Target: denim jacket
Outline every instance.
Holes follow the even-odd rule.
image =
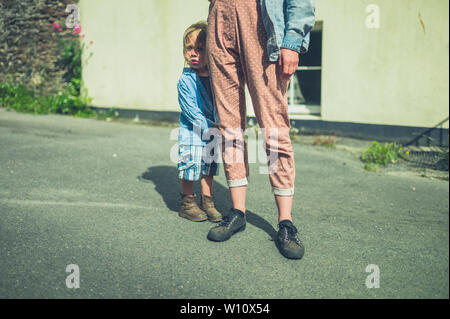
[[[214,103],[208,94],[197,74],[197,72],[189,68],[184,68],[177,85],[178,89],[178,100],[181,109],[179,135],[178,139],[179,145],[205,146],[212,138],[203,140],[202,137],[217,121],[217,114]]]
[[[267,51],[270,61],[275,62],[279,59],[280,48],[286,48],[296,51],[300,53],[304,53],[308,50],[310,37],[310,32],[315,23],[315,0],[260,0],[261,4],[263,20],[268,39],[267,46]]]

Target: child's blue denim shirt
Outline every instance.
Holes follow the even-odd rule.
[[[315,0],[260,0],[261,2],[263,21],[268,38],[267,45],[267,51],[270,61],[275,62],[279,60],[280,48],[287,48],[302,53],[308,51],[310,36],[310,32],[315,23]]]
[[[206,90],[198,77],[197,72],[189,68],[184,68],[177,85],[178,89],[178,99],[181,110],[180,120],[179,137],[178,139],[179,145],[205,146],[213,137],[207,136],[205,140],[202,139],[202,135],[218,122],[214,102],[209,96]]]

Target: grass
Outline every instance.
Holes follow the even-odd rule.
[[[331,148],[335,148],[336,146],[336,137],[334,136],[315,136],[313,139],[313,145],[318,146],[322,146]]]
[[[14,110],[18,112],[31,113],[36,115],[53,114],[62,114],[85,118],[94,118],[100,120],[110,120],[115,119],[118,115],[117,111],[111,107],[111,109],[97,112],[88,106],[92,99],[81,97],[74,87],[70,84],[62,91],[52,96],[41,95],[36,91],[21,84],[13,84],[10,82],[0,82],[0,107],[4,107],[10,110]]]
[[[321,135],[317,135],[312,138],[312,145],[317,146],[319,146],[331,148],[336,148],[336,136],[333,135],[329,136]],[[302,143],[302,139],[300,135],[300,130],[297,128],[292,126],[289,131],[289,134],[292,142],[297,143]]]

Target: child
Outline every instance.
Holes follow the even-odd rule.
[[[211,139],[202,139],[215,124],[216,114],[211,92],[205,47],[206,43],[207,21],[201,21],[190,26],[185,32],[183,38],[183,53],[187,67],[184,68],[178,84],[178,98],[181,110],[179,137],[179,152],[178,169],[181,182],[181,207],[179,215],[192,221],[200,222],[208,219],[212,222],[222,222],[222,216],[215,208],[212,195],[213,177],[218,175],[217,153],[206,161],[204,149]],[[194,181],[200,180],[202,193],[201,198],[201,208],[197,205],[194,190]]]

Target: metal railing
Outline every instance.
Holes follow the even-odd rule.
[[[438,139],[439,141],[437,146],[441,147],[445,146],[443,142],[444,138],[444,133],[443,124],[450,120],[448,116],[446,119],[440,122],[433,127],[428,129],[423,132],[418,134],[419,135],[409,142],[403,145],[405,146],[409,146],[415,144],[418,146],[421,139],[424,138],[426,139],[426,144],[427,146],[431,146],[434,141],[437,140],[430,135],[436,130],[439,130],[439,137]]]

